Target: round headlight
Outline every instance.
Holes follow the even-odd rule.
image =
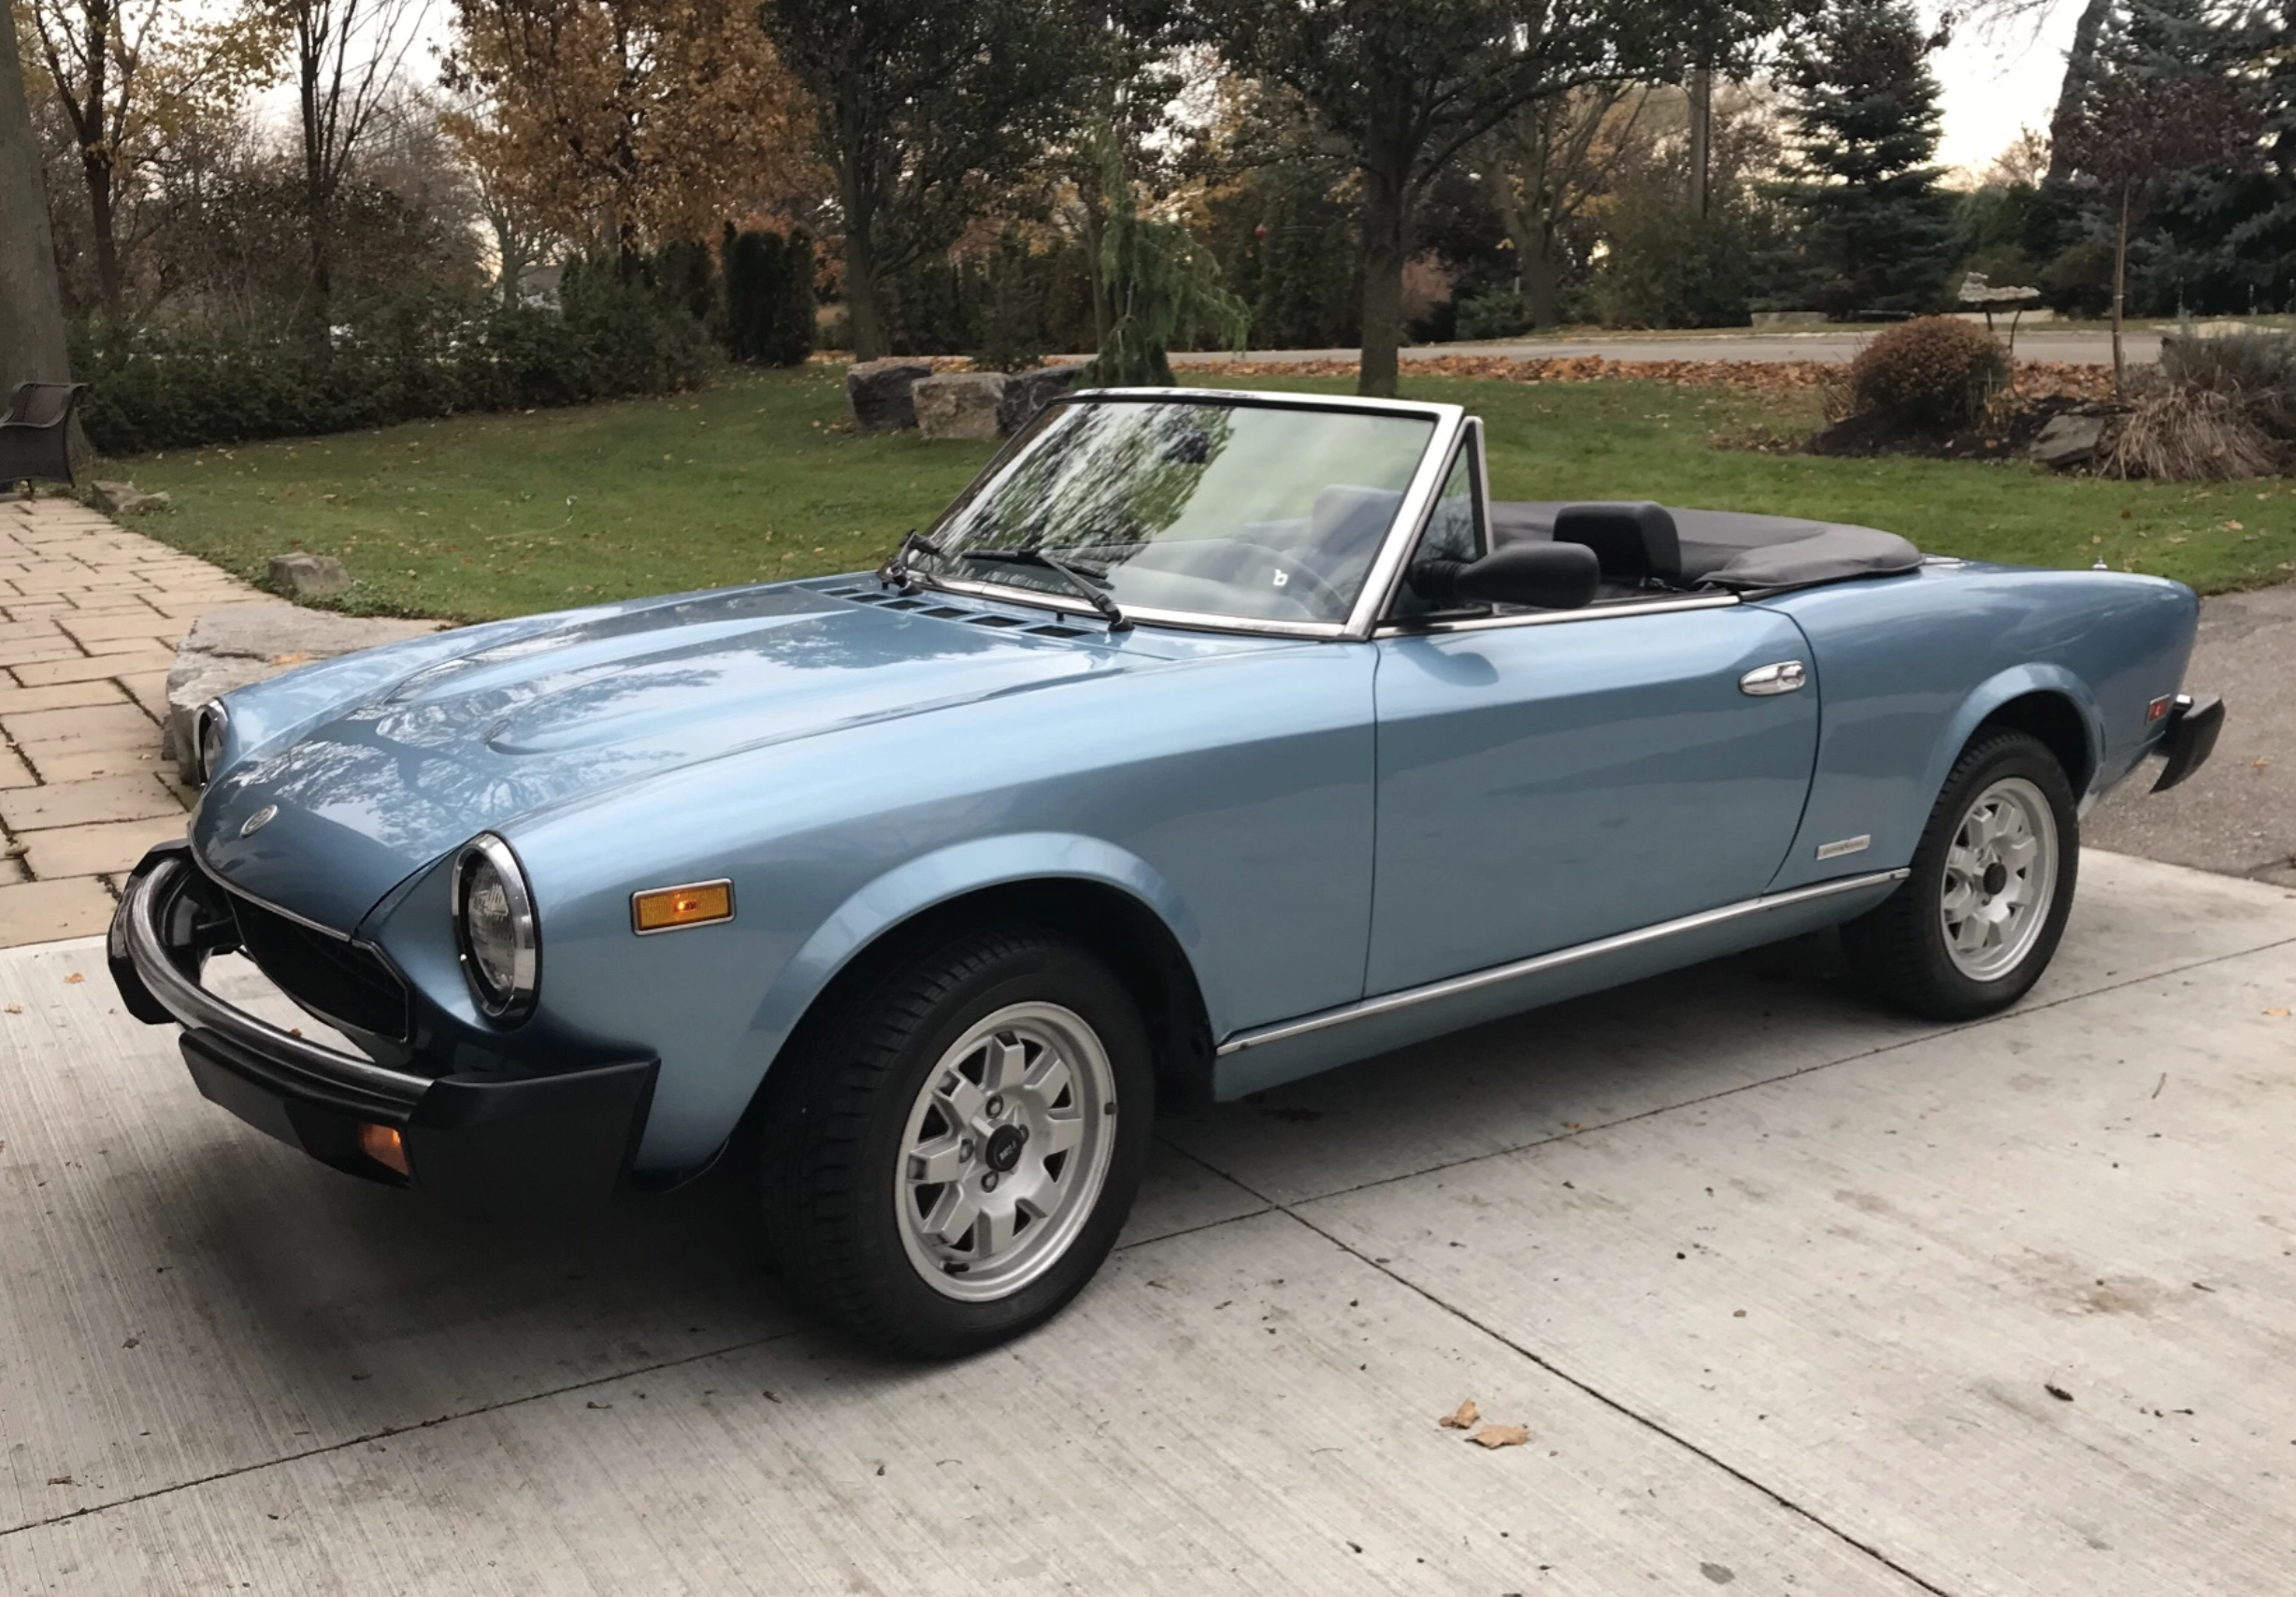
[[[481,1010],[495,1020],[521,1018],[532,1005],[538,976],[538,931],[530,897],[519,863],[507,843],[492,834],[482,834],[466,845],[456,865],[454,902],[459,946],[466,977]]]
[[[194,732],[194,779],[203,786],[220,773],[229,719],[227,712],[221,699],[210,699],[196,714]]]

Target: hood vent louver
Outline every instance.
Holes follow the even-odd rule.
[[[940,603],[882,588],[846,587],[819,590],[826,596],[894,611],[915,612],[930,618],[954,620],[994,630],[1015,630],[1028,636],[1065,640],[1093,636],[1090,630],[1055,622],[1031,623],[1027,618]]]

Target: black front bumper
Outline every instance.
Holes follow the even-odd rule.
[[[465,1212],[492,1216],[573,1212],[603,1204],[624,1182],[646,1119],[659,1061],[648,1058],[530,1077],[466,1072],[428,1078],[307,1041],[221,1000],[199,984],[207,955],[229,944],[229,912],[201,875],[184,842],[153,848],[130,877],[108,935],[110,973],[130,1013],[150,1024],[180,1023],[182,1054],[200,1093],[253,1126],[329,1165],[366,1178],[421,1189]],[[403,1175],[361,1149],[361,1127],[397,1131],[408,1170]]]
[[[2167,757],[2164,769],[2151,790],[2155,794],[2175,787],[2206,762],[2215,749],[2224,718],[2224,707],[2219,695],[2177,695],[2168,712],[2168,724],[2157,750]]]

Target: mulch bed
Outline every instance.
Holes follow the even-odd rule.
[[[1999,403],[1977,425],[1947,433],[1910,428],[1876,413],[1858,414],[1831,424],[1798,443],[1793,452],[1827,456],[1858,457],[1909,455],[1944,459],[1987,461],[2023,457],[2051,419],[2065,413],[2100,413],[2115,409],[2111,402],[2066,393],[2020,394],[2012,401]]]

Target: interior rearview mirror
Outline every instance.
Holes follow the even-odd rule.
[[[1412,567],[1407,577],[1414,594],[1439,608],[1485,603],[1554,610],[1581,608],[1594,600],[1601,576],[1595,550],[1584,544],[1537,541],[1509,544],[1471,563],[1440,559],[1422,560]]]

